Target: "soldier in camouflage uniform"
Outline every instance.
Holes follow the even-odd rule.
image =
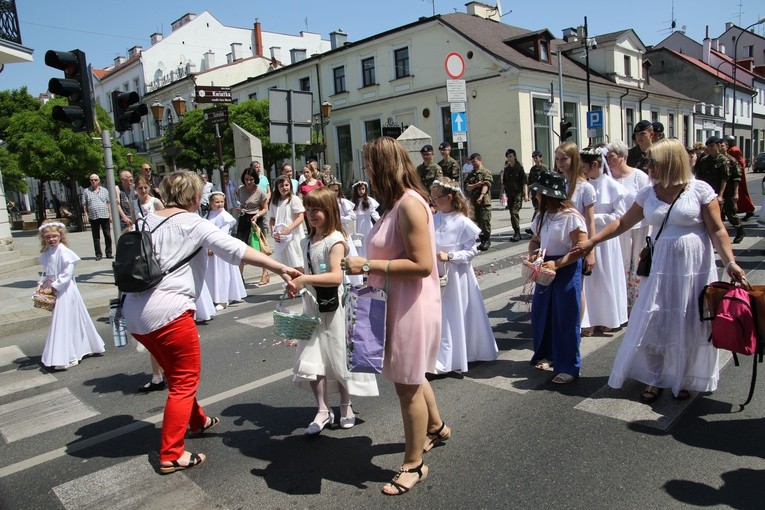
[[[433,147],[430,145],[424,145],[420,151],[423,163],[417,167],[417,171],[426,190],[429,190],[434,180],[440,179],[442,174],[440,166],[433,162]]]
[[[474,168],[465,176],[464,185],[465,191],[471,202],[473,209],[474,219],[481,232],[479,236],[480,244],[477,249],[481,251],[486,251],[490,247],[491,223],[491,198],[490,193],[493,176],[491,171],[483,167],[481,154],[476,153],[472,153],[469,159]]]
[[[708,183],[717,194],[717,199],[721,206],[723,216],[727,218],[730,224],[737,230],[732,243],[737,244],[743,240],[744,232],[741,222],[736,213],[736,202],[738,198],[738,187],[740,176],[736,166],[721,150],[721,138],[712,135],[706,142],[707,154],[698,161],[696,167],[696,177]]]
[[[525,172],[521,164],[517,161],[515,149],[508,149],[505,154],[506,162],[501,178],[502,187],[507,199],[507,204],[506,208],[510,211],[511,219],[511,223],[515,234],[510,238],[510,242],[516,242],[521,240],[520,222],[519,213],[522,206],[522,201],[529,201],[528,184],[528,180]]]
[[[549,170],[547,166],[542,163],[542,151],[536,150],[532,152],[532,159],[534,164],[530,169],[528,176],[528,185],[530,186],[538,181],[541,172]],[[535,193],[531,193],[531,200],[534,210],[532,217],[532,221],[538,212],[539,204]],[[527,234],[532,235],[533,233],[530,227],[525,230]]]
[[[653,127],[652,123],[646,120],[642,120],[635,125],[633,132],[634,139],[636,143],[633,147],[629,149],[627,157],[627,165],[641,170],[648,174],[646,159],[646,153],[652,144],[653,132]]]
[[[458,182],[460,181],[460,164],[450,156],[451,150],[451,144],[444,142],[439,145],[439,151],[441,152],[443,159],[437,163],[442,171],[442,175],[450,178]]]

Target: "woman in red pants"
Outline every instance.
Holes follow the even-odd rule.
[[[126,293],[123,310],[128,331],[147,348],[163,368],[169,389],[162,428],[160,455],[160,473],[166,474],[192,467],[203,462],[206,458],[203,454],[187,452],[184,447],[184,437],[189,427],[192,435],[200,435],[220,422],[219,418],[207,416],[196,400],[201,366],[199,337],[193,317],[197,293],[202,289],[208,249],[229,263],[237,265],[241,262],[266,268],[280,275],[286,281],[301,274],[297,270],[285,266],[249,247],[236,238],[226,235],[218,228],[195,213],[201,202],[202,182],[194,172],[180,171],[164,179],[159,188],[166,208],[149,214],[141,220],[152,233],[153,249],[163,271],[173,268],[181,262],[187,261],[166,275],[158,285],[144,292]]]

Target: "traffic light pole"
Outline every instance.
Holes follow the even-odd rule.
[[[106,176],[108,194],[109,194],[111,221],[113,233],[113,241],[115,245],[121,234],[120,225],[120,220],[119,211],[117,205],[116,184],[114,176],[114,167],[113,163],[111,139],[110,134],[108,130],[102,130],[101,136],[104,158],[104,165]]]

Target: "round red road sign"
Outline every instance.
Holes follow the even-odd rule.
[[[455,52],[451,52],[446,56],[445,63],[445,69],[446,73],[450,78],[454,79],[458,79],[462,77],[464,73],[465,69],[465,63],[463,58],[460,54]]]

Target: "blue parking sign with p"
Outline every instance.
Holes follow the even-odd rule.
[[[587,114],[587,129],[603,129],[603,111],[588,111]]]

